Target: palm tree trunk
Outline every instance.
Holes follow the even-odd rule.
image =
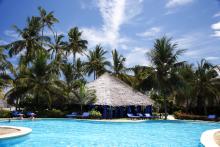
[[[17,112],[18,108],[18,98],[16,100],[15,109]]]
[[[165,94],[163,94],[164,100],[164,106],[165,118],[163,119],[167,120],[167,114],[168,116],[167,109],[167,102]]]
[[[44,26],[43,24],[42,30],[41,34],[42,32],[42,36],[43,38]],[[43,48],[43,42],[42,40],[41,45]]]
[[[76,62],[76,53],[73,53],[73,66]]]
[[[80,111],[81,115],[82,113],[83,108],[82,107],[84,106],[80,105]]]
[[[96,78],[96,71],[94,71],[94,81]]]
[[[186,113],[188,113],[189,102],[189,98],[187,96],[186,101]]]

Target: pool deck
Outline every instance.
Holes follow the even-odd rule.
[[[0,126],[0,140],[5,139],[13,138],[22,136],[27,135],[32,132],[32,129],[24,127],[7,126]]]
[[[220,145],[220,129],[214,129],[212,130],[208,130],[202,133],[200,140],[201,143],[206,147],[219,147]]]
[[[219,131],[215,133],[214,136],[215,141],[220,147],[220,131]]]
[[[0,136],[3,135],[12,133],[16,133],[20,131],[19,129],[11,128],[6,128],[0,127]]]

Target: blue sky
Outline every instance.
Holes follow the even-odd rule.
[[[60,23],[55,25],[56,31],[65,35],[71,27],[78,26],[83,32],[83,37],[89,41],[89,49],[91,49],[97,44],[101,43],[109,53],[108,57],[109,59],[111,50],[115,48],[127,58],[126,63],[127,66],[132,66],[137,64],[146,65],[151,64],[145,54],[153,47],[154,39],[166,35],[173,38],[173,41],[179,44],[179,49],[188,49],[181,57],[180,60],[185,60],[191,63],[195,63],[202,58],[205,58],[215,64],[220,64],[220,3],[216,0],[61,0],[0,0],[0,44],[6,44],[18,38],[11,26],[15,24],[22,28],[25,24],[27,16],[37,15],[38,13],[37,7],[41,6],[48,11],[54,11],[55,16],[59,19]],[[12,61],[16,62],[13,58]]]

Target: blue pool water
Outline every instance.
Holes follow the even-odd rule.
[[[85,121],[72,120],[60,119],[54,120],[46,120],[24,121],[0,122],[0,125],[6,125],[28,127],[33,129],[32,133],[26,136],[18,138],[6,140],[0,140],[0,147],[8,146],[29,147],[59,147],[64,146],[68,147],[72,146],[77,147],[90,147],[94,146],[107,147],[122,147],[134,147],[144,146],[151,147],[197,147],[201,146],[200,141],[200,137],[202,132],[209,129],[213,129],[220,128],[220,123],[212,123],[196,121],[149,121],[134,123],[125,123],[107,122]]]

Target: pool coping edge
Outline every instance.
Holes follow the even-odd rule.
[[[5,135],[0,135],[0,140],[2,140],[6,139],[19,137],[27,135],[31,133],[32,131],[32,129],[31,128],[23,127],[8,126],[0,126],[0,128],[7,128],[16,129],[20,130],[20,131],[12,133],[4,134]]]
[[[219,131],[220,131],[220,129],[211,129],[213,130],[208,130],[202,133],[200,140],[201,143],[206,147],[219,147],[219,146],[216,142],[214,136],[215,133]]]

